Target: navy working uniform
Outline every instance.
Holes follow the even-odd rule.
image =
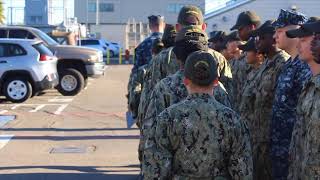
[[[270,130],[271,144],[271,157],[273,178],[278,180],[287,179],[289,163],[288,161],[289,153],[289,149],[293,128],[297,118],[296,110],[299,96],[300,96],[303,86],[311,77],[311,72],[308,64],[304,62],[298,57],[291,57],[284,65],[278,78],[272,110],[272,118]],[[277,28],[282,28],[291,25],[300,25],[306,22],[307,18],[303,14],[296,12],[284,10],[281,10],[279,17],[273,25]]]

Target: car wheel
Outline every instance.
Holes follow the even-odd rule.
[[[70,68],[68,69],[66,69],[61,72],[59,72],[59,86],[58,84],[57,89],[62,95],[67,96],[74,96],[81,92],[82,88],[83,90],[85,83],[85,81],[83,76],[78,70]]]
[[[32,94],[32,87],[30,82],[26,79],[22,77],[17,77],[13,78],[10,78],[5,81],[3,89],[3,93],[7,99],[8,100],[14,103],[20,103],[24,102],[30,98]]]

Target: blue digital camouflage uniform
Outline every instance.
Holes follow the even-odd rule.
[[[135,52],[135,59],[134,70],[148,63],[152,58],[152,45],[154,40],[157,39],[161,39],[163,34],[158,32],[154,32],[156,33],[153,33],[141,43],[136,47]]]
[[[288,60],[283,67],[278,79],[276,89],[272,112],[271,130],[271,154],[273,178],[279,180],[286,179],[288,174],[288,154],[292,133],[293,128],[296,121],[297,116],[296,111],[298,99],[301,93],[303,86],[311,77],[311,72],[308,64],[302,61],[297,57],[296,58]]]

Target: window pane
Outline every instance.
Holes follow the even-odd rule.
[[[42,43],[38,43],[40,44],[36,44],[32,46],[42,55],[54,56],[53,55],[53,53]]]
[[[99,45],[99,41],[97,40],[81,40],[81,45]]]
[[[15,38],[22,39],[26,39],[28,35],[28,32],[24,30],[10,30],[9,33],[9,38]]]
[[[100,3],[99,6],[99,11],[102,12],[113,12],[114,10],[114,4],[110,3]]]
[[[7,38],[7,31],[5,30],[0,30],[0,38]]]
[[[96,12],[96,3],[89,3],[88,6],[88,12]]]
[[[26,55],[26,51],[20,46],[15,44],[7,44],[4,46],[5,48],[4,56],[17,56]]]
[[[5,55],[5,49],[4,45],[0,44],[0,57],[4,57]]]

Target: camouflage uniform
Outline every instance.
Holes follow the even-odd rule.
[[[271,149],[272,167],[273,177],[277,179],[286,179],[288,175],[288,154],[293,127],[296,120],[296,110],[298,98],[301,93],[304,83],[311,78],[311,72],[308,64],[302,61],[297,57],[295,59],[291,59],[286,62],[278,78],[272,112],[271,131]]]
[[[133,118],[137,118],[138,109],[140,98],[142,88],[143,80],[141,80],[141,74],[142,76],[145,72],[145,68],[147,64],[151,61],[152,57],[152,53],[153,41],[157,39],[161,39],[162,35],[162,33],[152,33],[150,37],[146,38],[135,50],[135,63],[130,75],[129,79],[128,88],[128,103],[129,109],[132,113],[133,114]]]
[[[179,70],[177,73],[162,80],[158,83],[151,94],[150,101],[149,105],[147,109],[146,115],[142,122],[142,135],[140,141],[145,146],[149,143],[145,141],[149,139],[152,135],[153,137],[152,128],[155,124],[157,115],[170,106],[179,102],[187,97],[188,93],[186,88],[184,84],[183,85],[184,74],[183,70]],[[217,99],[221,103],[230,107],[230,101],[227,93],[225,89],[220,82],[219,85],[214,88],[214,95]],[[144,157],[145,162],[150,157]],[[151,146],[150,144],[146,146]]]
[[[155,134],[152,140],[156,145],[146,151],[155,159],[144,169],[144,175],[146,180],[158,178],[159,179],[192,180],[231,179],[252,179],[252,160],[249,133],[247,128],[239,119],[236,113],[232,110],[217,102],[213,97],[208,94],[192,94],[179,103],[170,107],[161,113],[157,118],[157,124],[155,129]]]
[[[247,119],[252,121],[248,121],[249,128],[252,138],[252,143],[254,170],[254,179],[271,179],[271,170],[270,147],[270,130],[272,110],[272,104],[273,102],[276,84],[276,81],[283,66],[285,62],[289,59],[289,55],[283,51],[279,51],[272,59],[266,59],[260,68],[254,83],[254,105],[253,103],[254,111],[254,119]]]
[[[242,54],[240,58],[238,59],[231,60],[230,63],[232,74],[232,96],[233,108],[235,111],[239,111],[239,107],[241,99],[241,92],[245,82],[247,74],[247,70],[248,66],[246,60],[246,54]]]
[[[154,87],[156,84],[158,82],[166,77],[175,73],[180,69],[178,68],[180,68],[175,56],[174,52],[172,51],[173,47],[171,47],[162,51],[159,56],[160,56],[157,60],[152,63],[151,79],[152,86],[150,87]]]
[[[135,52],[135,61],[134,68],[132,69],[136,69],[139,68],[139,67],[149,63],[149,62],[152,58],[152,51],[153,41],[156,39],[161,39],[163,34],[161,33],[156,32],[154,33],[153,33],[141,43],[136,47]]]
[[[144,65],[140,67],[136,71],[136,72],[131,74],[128,85],[128,106],[130,111],[132,112],[133,118],[136,118],[138,114],[138,108],[140,100],[141,93],[143,84],[144,77],[146,74],[146,70],[148,67],[148,65]]]
[[[232,74],[230,65],[222,54],[212,49],[209,49],[208,52],[212,54],[215,59],[217,59],[219,64],[218,63],[219,80],[224,86],[229,94],[231,95],[232,91]]]
[[[320,179],[320,159],[319,154],[320,148],[320,143],[319,139],[320,135],[320,116],[319,112],[320,106],[320,75],[315,75],[317,76],[312,77],[310,81],[306,83],[305,87],[304,87],[299,99],[297,109],[297,122],[294,127],[292,140],[290,148],[290,155],[292,158],[292,160],[289,171],[289,178],[294,180],[303,179]]]
[[[250,122],[254,121],[255,118],[254,113],[255,108],[254,106],[255,96],[254,92],[255,84],[255,80],[259,71],[259,68],[255,68],[251,67],[252,68],[248,68],[247,74],[248,72],[247,78],[244,84],[244,86],[240,94],[241,94],[241,99],[239,107],[239,111],[241,118],[247,120],[245,121]]]

